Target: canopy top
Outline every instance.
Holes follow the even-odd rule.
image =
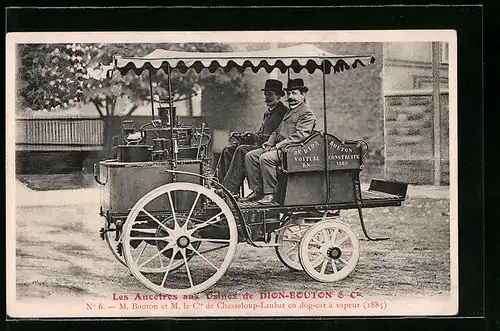
[[[186,52],[157,49],[142,57],[124,57],[116,56],[114,60],[114,67],[124,76],[130,69],[139,75],[146,69],[153,73],[161,69],[166,72],[168,67],[176,69],[184,73],[191,68],[198,73],[206,67],[211,73],[220,68],[227,72],[234,68],[241,72],[250,67],[254,73],[263,67],[268,73],[277,67],[283,74],[289,68],[298,73],[305,67],[312,74],[316,69],[323,70],[323,60],[324,62],[325,73],[330,73],[333,66],[335,73],[354,68],[368,66],[376,61],[371,55],[336,55],[325,51],[312,44],[303,44],[296,46],[258,51],[236,52]]]

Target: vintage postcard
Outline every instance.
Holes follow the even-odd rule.
[[[458,313],[457,178],[457,42],[455,30],[396,30],[392,31],[316,31],[37,33],[12,33],[7,35],[7,157],[7,252],[7,313],[10,318],[147,317],[451,316]]]

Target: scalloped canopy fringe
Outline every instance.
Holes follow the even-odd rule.
[[[139,75],[145,70],[155,74],[159,69],[168,72],[168,68],[175,69],[182,73],[192,69],[199,73],[205,68],[212,73],[221,68],[226,72],[235,69],[242,72],[249,68],[255,73],[262,69],[269,73],[276,68],[285,74],[289,67],[295,74],[305,69],[311,74],[318,70],[323,71],[323,60],[326,74],[333,72],[337,73],[366,66],[376,62],[373,56],[336,55],[326,52],[313,45],[305,45],[260,51],[244,52],[222,52],[218,53],[192,52],[181,52],[158,49],[143,57],[115,57],[114,66],[123,76],[131,71]]]

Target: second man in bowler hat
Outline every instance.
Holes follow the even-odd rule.
[[[289,80],[286,89],[288,101],[290,108],[283,118],[282,122],[277,129],[262,146],[261,148],[248,152],[245,157],[245,161],[249,188],[253,191],[247,200],[257,200],[262,204],[269,204],[274,202],[274,196],[278,181],[277,178],[276,168],[280,163],[280,159],[278,153],[288,145],[301,142],[311,135],[315,127],[316,121],[316,117],[314,113],[305,102],[305,96],[308,91],[308,87],[304,85],[304,81],[299,78]]]
[[[245,167],[245,155],[250,151],[259,148],[265,142],[281,123],[284,116],[288,109],[280,99],[285,95],[282,82],[274,79],[267,79],[263,90],[265,102],[268,107],[264,114],[263,120],[259,129],[256,134],[256,144],[252,145],[244,144],[238,146],[233,150],[226,148],[221,156],[223,162],[219,169],[220,179],[223,185],[231,191],[236,196],[246,176]]]

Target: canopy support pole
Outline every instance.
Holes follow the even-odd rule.
[[[175,117],[173,109],[172,83],[171,78],[171,68],[169,63],[167,66],[167,73],[168,91],[168,95],[170,115],[170,122],[171,142],[172,150],[171,157],[172,165],[172,169],[176,169],[177,159],[177,152],[178,154],[177,145],[177,140],[175,134],[174,128],[175,124]],[[172,180],[175,181],[175,176]]]
[[[152,78],[152,74],[150,70],[148,70],[149,78],[150,91],[151,103],[151,112],[152,120],[154,120],[154,106],[153,91]]]
[[[327,116],[326,111],[327,113],[326,96],[326,60],[324,57],[322,64],[322,69],[323,91],[323,113],[324,135],[324,162],[325,166],[326,186],[326,199],[325,204],[328,204],[330,197],[330,184],[329,179],[328,148],[327,131],[328,133],[327,124]]]

